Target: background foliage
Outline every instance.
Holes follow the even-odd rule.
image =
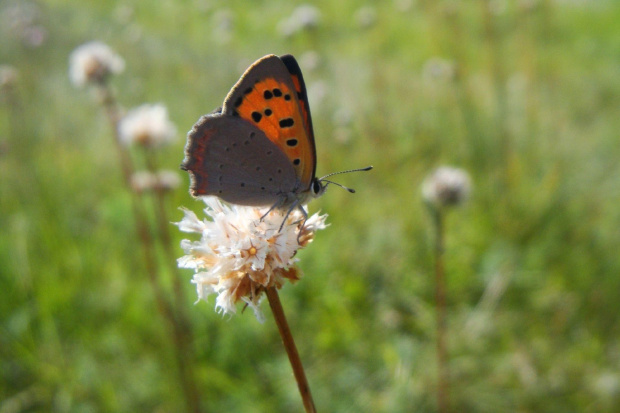
[[[127,109],[145,102],[164,102],[180,131],[189,130],[199,116],[216,108],[248,64],[268,53],[297,55],[308,83],[319,156],[318,174],[373,164],[374,172],[343,176],[340,181],[359,190],[355,196],[334,188],[309,207],[329,214],[330,225],[300,257],[306,276],[295,286],[286,285],[281,294],[320,412],[434,412],[435,381],[432,230],[420,196],[420,182],[435,167],[447,163],[468,169],[475,187],[470,203],[448,215],[446,255],[452,404],[462,412],[525,412],[614,411],[620,403],[620,231],[620,145],[620,3],[611,0],[315,1],[320,17],[315,28],[281,33],[299,3],[268,1],[148,1],[2,0],[0,4],[0,63],[13,65],[20,75],[13,89],[3,89],[0,105],[0,395],[0,412],[179,411],[184,404],[169,343],[143,268],[129,203],[105,118],[89,92],[73,88],[68,79],[68,56],[75,47],[89,40],[104,40],[126,59],[126,72],[112,80],[119,99]],[[302,409],[288,363],[271,317],[261,326],[249,312],[225,319],[213,312],[214,299],[194,305],[190,271],[184,271],[197,356],[193,364],[205,411],[286,412]],[[168,203],[172,221],[182,218],[176,207],[202,208],[187,194],[187,175]],[[183,158],[183,136],[160,157],[165,166],[175,169]],[[177,246],[183,235],[173,230]]]

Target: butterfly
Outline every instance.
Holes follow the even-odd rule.
[[[188,134],[184,161],[180,167],[190,173],[190,194],[195,197],[214,195],[229,203],[248,206],[279,208],[288,208],[287,216],[294,208],[298,208],[308,217],[302,206],[310,200],[323,194],[328,184],[333,183],[351,192],[355,191],[326,179],[330,174],[320,178],[316,177],[316,150],[307,92],[300,67],[292,55],[267,55],[250,66],[228,94],[221,108],[201,117]],[[373,167],[358,169],[367,171]]]

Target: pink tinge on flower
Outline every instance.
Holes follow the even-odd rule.
[[[194,269],[195,273],[192,282],[196,285],[199,300],[206,300],[210,294],[217,294],[216,311],[228,314],[236,314],[236,305],[240,300],[252,308],[258,319],[262,321],[262,315],[258,307],[263,292],[266,288],[275,287],[280,288],[286,281],[295,282],[301,277],[301,272],[295,265],[297,251],[310,243],[313,239],[316,231],[325,228],[326,215],[314,214],[304,221],[304,215],[298,210],[294,210],[287,217],[285,212],[276,209],[265,215],[268,209],[224,204],[218,199],[213,197],[204,197],[207,206],[204,211],[211,220],[201,220],[191,211],[183,209],[185,215],[177,225],[181,231],[200,234],[201,238],[197,241],[183,240],[181,245],[186,255],[177,260],[179,267]],[[282,220],[286,220],[281,230]]]

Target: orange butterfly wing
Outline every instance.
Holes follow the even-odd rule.
[[[222,112],[227,115],[238,116],[250,122],[264,133],[286,156],[291,162],[299,179],[301,192],[309,190],[315,176],[316,160],[316,152],[309,108],[305,86],[301,72],[294,58],[289,55],[281,57],[269,55],[257,61],[248,69],[226,97]]]

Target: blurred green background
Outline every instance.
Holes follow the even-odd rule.
[[[358,190],[353,196],[335,187],[309,207],[328,214],[330,224],[299,257],[306,277],[280,292],[320,412],[436,412],[435,312],[431,221],[419,194],[422,181],[435,167],[446,164],[465,168],[472,176],[473,193],[469,204],[450,212],[446,224],[446,270],[448,285],[448,335],[452,407],[460,412],[615,412],[620,407],[620,144],[620,2],[609,0],[473,0],[315,1],[314,17],[297,2],[280,1],[0,0],[0,64],[12,65],[19,77],[1,88],[0,103],[0,412],[173,412],[186,410],[170,338],[147,280],[130,206],[108,124],[91,91],[73,88],[68,78],[68,56],[75,47],[92,39],[106,42],[126,60],[125,72],[111,79],[118,99],[125,108],[158,101],[166,105],[180,133],[177,142],[160,153],[161,165],[175,170],[183,158],[184,134],[200,116],[216,107],[249,64],[267,53],[296,55],[308,84],[318,151],[318,174],[374,164],[375,171],[341,176],[339,181]],[[213,312],[215,298],[196,304],[191,270],[182,270],[195,352],[191,364],[204,412],[290,412],[302,409],[288,360],[265,302],[266,323],[260,325],[249,311],[225,318]],[[181,220],[180,205],[199,212],[203,205],[188,196],[188,175],[179,170],[184,183],[166,201],[171,222]],[[175,252],[184,235],[172,227]]]

